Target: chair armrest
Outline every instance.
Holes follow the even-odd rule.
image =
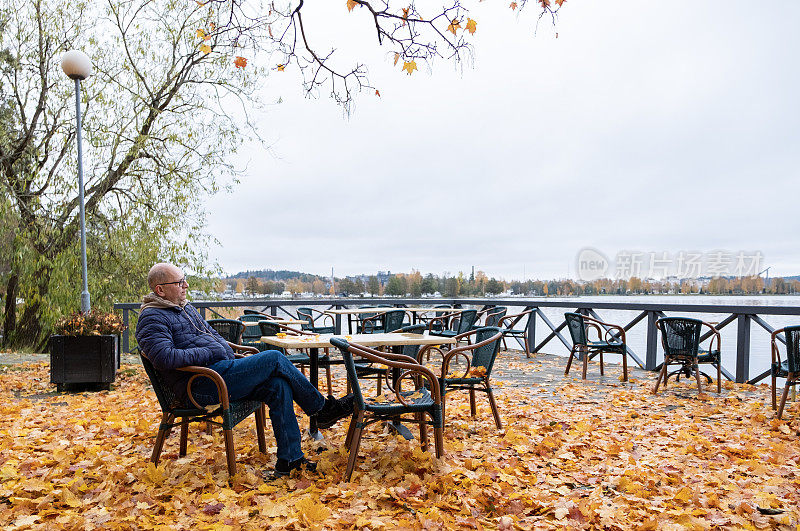
[[[598,333],[598,337],[602,337],[600,333],[600,327],[605,328],[605,340],[608,341],[615,338],[622,338],[623,343],[627,343],[625,331],[623,327],[619,325],[602,321],[588,316],[584,316],[584,323],[596,326]],[[612,335],[611,332],[608,328],[617,330],[616,334]]]
[[[431,331],[433,323],[437,321],[441,321],[442,327],[446,328],[449,320],[461,314],[461,312],[459,311],[432,318],[428,321],[428,331]]]
[[[781,364],[780,351],[777,343],[777,336],[785,331],[785,327],[773,331],[770,336],[771,346],[772,363],[775,364],[776,363]]]
[[[244,353],[244,352],[252,354],[260,352],[256,347],[241,345],[229,342],[227,342],[229,346],[233,349],[234,353]]]
[[[530,309],[517,314],[507,315],[500,319],[497,326],[501,327],[505,326],[505,322],[507,321],[512,324],[508,326],[512,326],[524,316],[529,314],[535,311],[535,309]]]
[[[703,325],[709,328],[713,335],[709,344],[709,352],[713,351],[714,338],[717,342],[717,350],[721,350],[721,335],[717,328],[711,324],[705,321],[701,321]]]
[[[204,409],[204,407],[198,404],[194,398],[191,391],[191,383],[197,378],[203,377],[211,379],[217,389],[218,396],[223,409],[226,410],[230,407],[226,383],[217,372],[207,367],[195,366],[187,366],[177,369],[180,371],[192,373],[192,375],[187,383],[187,394],[190,401],[193,405],[199,409]]]

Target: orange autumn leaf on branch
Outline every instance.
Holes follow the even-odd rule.
[[[540,5],[541,3],[542,8],[549,8],[551,5],[550,0],[539,0]]]
[[[348,11],[350,12],[359,4],[354,0],[347,0],[347,3],[346,3]]]
[[[234,60],[234,65],[238,68],[244,68],[247,64],[247,59],[243,57],[239,56],[237,56]]]
[[[468,18],[466,26],[467,32],[468,30],[470,34],[474,34],[476,31],[477,26],[477,22],[474,20],[470,18]]]
[[[460,29],[460,23],[457,19],[453,19],[447,29],[449,31],[455,35],[457,29]]]
[[[203,39],[206,37],[205,31],[202,29],[197,29],[196,34],[198,38]]]
[[[407,62],[404,62],[404,64],[402,68],[402,70],[407,71],[408,75],[411,75],[414,70],[417,70],[417,66],[415,61],[411,61]]]
[[[379,97],[382,95],[380,93],[379,90],[376,89],[375,91],[375,95]]]
[[[511,2],[509,7],[513,10],[516,10],[518,6],[516,2]]]
[[[286,65],[280,64],[277,66],[277,70],[280,71],[284,71]]]
[[[403,21],[402,24],[404,26],[408,17],[409,11],[410,11],[410,7],[408,8],[402,8],[403,15],[402,16]]]
[[[200,46],[200,51],[206,54],[210,53],[212,50],[210,46],[206,44],[202,44],[204,45]]]

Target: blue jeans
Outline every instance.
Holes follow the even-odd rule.
[[[246,399],[264,402],[268,407],[272,426],[277,445],[277,457],[290,462],[303,457],[301,446],[301,434],[293,406],[294,400],[307,415],[317,414],[324,405],[325,399],[301,372],[280,352],[273,350],[267,350],[238,359],[217,361],[207,367],[220,374],[226,384],[230,400],[235,401]],[[209,378],[197,378],[192,385],[192,393],[199,404],[206,405],[220,403],[216,387]]]

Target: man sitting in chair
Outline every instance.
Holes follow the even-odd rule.
[[[152,292],[144,297],[136,330],[136,338],[142,351],[156,369],[162,372],[177,394],[187,400],[186,389],[190,374],[176,369],[190,365],[207,367],[219,373],[226,383],[230,400],[256,399],[267,405],[277,446],[277,459],[274,476],[286,476],[293,470],[303,468],[314,472],[317,464],[306,459],[301,448],[301,434],[293,406],[295,401],[308,416],[316,415],[319,428],[327,428],[353,412],[353,395],[337,399],[331,396],[325,398],[283,354],[274,350],[268,350],[237,359],[230,345],[206,323],[199,313],[186,299],[188,284],[182,271],[171,263],[158,263],[148,273],[148,283]],[[216,387],[209,378],[196,378],[192,384],[191,393],[200,406],[219,403]]]

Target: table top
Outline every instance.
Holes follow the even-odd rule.
[[[348,341],[366,346],[430,345],[453,344],[456,339],[428,335],[408,333],[378,333],[374,334],[331,334],[309,335],[279,337],[275,336],[261,336],[261,341],[268,344],[285,348],[324,348],[331,347],[330,339],[334,337],[341,337]]]

